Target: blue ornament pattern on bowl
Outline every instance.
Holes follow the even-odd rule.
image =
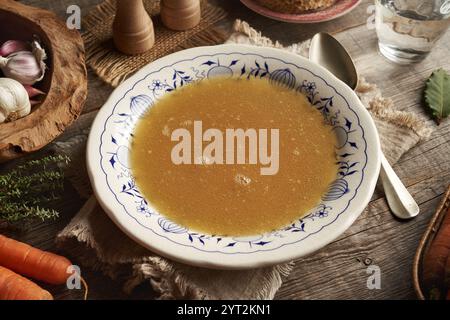
[[[294,89],[296,85],[296,79],[295,75],[291,72],[289,68],[285,68],[287,69],[279,69],[274,71],[270,73],[270,77],[269,78],[271,82],[283,85],[291,89]]]
[[[345,194],[349,192],[348,184],[346,180],[340,178],[336,180],[330,185],[330,186],[327,192],[322,198],[323,201],[331,201],[336,200],[340,198]]]
[[[147,95],[142,94],[131,98],[130,108],[131,114],[139,117],[151,106],[153,102],[151,98]]]
[[[179,224],[173,223],[175,222],[170,221],[163,217],[159,217],[158,219],[158,223],[161,228],[165,231],[170,233],[181,234],[186,233],[187,231],[187,229],[178,225]]]

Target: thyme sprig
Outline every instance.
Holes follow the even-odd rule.
[[[9,222],[16,222],[25,218],[45,220],[58,217],[59,213],[56,210],[42,207],[60,198],[60,194],[64,186],[64,173],[61,164],[66,164],[70,161],[68,157],[60,155],[48,156],[41,159],[27,161],[25,164],[19,166],[5,174],[0,175],[0,220],[5,220]]]

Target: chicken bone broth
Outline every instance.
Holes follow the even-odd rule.
[[[182,226],[201,233],[231,236],[247,236],[271,231],[292,223],[318,204],[329,185],[337,176],[335,153],[336,138],[331,127],[324,123],[323,115],[312,106],[302,94],[287,88],[272,84],[263,79],[233,79],[215,78],[184,86],[164,96],[137,122],[130,156],[133,175],[142,194],[157,211]],[[240,145],[237,133],[244,134]]]

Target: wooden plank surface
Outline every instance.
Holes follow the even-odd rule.
[[[422,212],[416,219],[407,222],[396,220],[389,211],[381,189],[377,189],[370,204],[370,210],[362,215],[343,236],[325,248],[296,262],[294,270],[276,295],[277,299],[411,299],[415,297],[412,287],[411,275],[412,259],[420,237],[450,180],[450,121],[446,121],[437,128],[429,140],[420,144],[406,154],[394,168],[419,204]],[[317,31],[340,32],[338,36],[356,61],[359,72],[382,89],[384,96],[393,98],[397,108],[417,113],[433,126],[436,126],[424,110],[421,97],[425,80],[435,68],[440,67],[450,70],[450,32],[440,41],[439,45],[425,61],[417,65],[402,67],[389,62],[377,54],[375,31],[367,29],[365,25],[369,16],[367,10],[372,1],[364,0],[359,7],[349,14],[334,21],[310,25],[299,25],[282,23],[265,18],[253,13],[236,0],[228,1],[214,1],[229,12],[228,18],[220,24],[225,29],[229,28],[236,17],[245,20],[268,36],[285,44],[306,40]],[[33,223],[25,230],[7,230],[9,235],[44,249],[58,251],[54,244],[54,237],[67,223],[83,203],[71,186],[67,185],[63,199],[54,204],[63,216],[54,222]],[[89,93],[83,115],[57,141],[64,141],[89,127],[96,113],[113,90],[89,73]],[[110,280],[96,271],[82,270],[90,285],[90,299],[124,298],[154,298],[148,285],[142,285],[130,297],[121,292],[121,284]],[[77,2],[84,14],[100,0],[69,0],[53,1],[25,0],[21,2],[53,10],[64,19],[67,6]],[[381,267],[381,290],[368,290],[366,284],[367,277],[366,270],[371,263]],[[49,287],[58,299],[78,299],[81,293],[57,287]],[[0,174],[13,167],[22,160],[1,165]],[[49,152],[47,148],[30,157],[39,157]]]

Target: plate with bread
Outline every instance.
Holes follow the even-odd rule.
[[[272,19],[285,22],[294,23],[315,23],[333,20],[348,13],[356,7],[362,0],[274,0],[241,0],[242,3],[251,10],[259,14]]]

